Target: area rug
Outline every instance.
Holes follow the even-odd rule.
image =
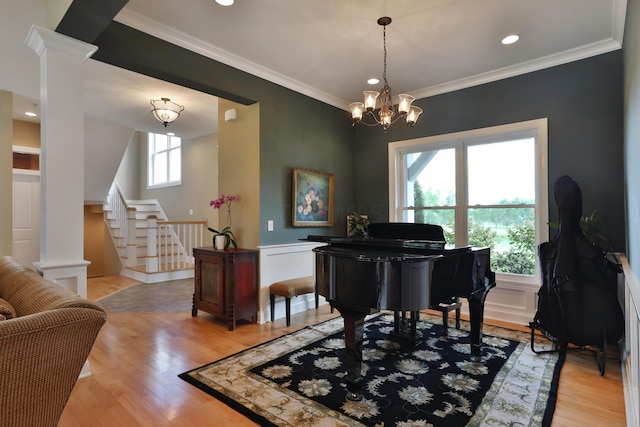
[[[191,312],[193,302],[194,284],[194,278],[189,278],[155,283],[143,283],[134,285],[112,294],[97,300],[96,303],[109,312]]]
[[[393,316],[389,313],[383,313],[366,319],[363,347],[363,399],[357,403],[346,400],[346,368],[344,362],[343,322],[340,317],[292,333],[182,374],[181,378],[205,391],[262,425],[275,426],[466,426],[494,425],[549,426],[554,411],[560,370],[565,356],[557,353],[535,354],[530,349],[529,334],[485,325],[481,362],[471,362],[468,325],[465,321],[461,330],[450,329],[446,337],[437,317],[422,312],[418,327],[424,338],[418,347],[407,347],[394,340],[389,333],[393,327]],[[549,345],[542,339],[535,344],[537,349]]]

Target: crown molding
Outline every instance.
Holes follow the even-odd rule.
[[[348,100],[341,99],[246,59],[150,19],[138,13],[125,9],[117,15],[115,20],[123,24],[194,52],[318,100],[348,112]],[[467,88],[524,74],[610,52],[621,48],[628,0],[614,0],[612,4],[612,29],[611,38],[544,57],[468,77],[427,87],[409,93],[419,99]]]
[[[424,98],[471,87],[520,75],[564,64],[620,49],[621,45],[618,41],[611,39],[599,42],[529,61],[464,78],[424,88],[416,91],[410,92],[410,94],[418,99]]]
[[[97,46],[84,42],[36,25],[32,25],[25,40],[25,44],[31,48],[40,56],[48,49],[68,55],[75,58],[80,58],[83,62],[93,55],[98,48]]]
[[[424,88],[409,93],[417,99],[424,98],[475,86],[556,66],[617,50],[622,47],[627,6],[627,0],[613,0],[612,5],[612,14],[611,37],[601,41],[537,59],[521,63],[484,73]]]
[[[150,19],[141,14],[124,9],[116,17],[116,21],[123,24],[204,56],[290,89],[346,111],[349,102],[331,95],[265,67],[198,39]]]

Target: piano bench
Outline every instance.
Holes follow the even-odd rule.
[[[271,317],[271,322],[274,322],[275,306],[275,297],[280,296],[285,298],[286,316],[286,325],[290,327],[290,316],[291,306],[290,299],[293,297],[310,293],[315,293],[315,279],[312,275],[308,277],[305,277],[280,281],[274,283],[269,287],[270,295]],[[318,307],[318,296],[316,293],[315,300],[316,310]]]
[[[446,302],[440,303],[432,309],[442,312],[443,324],[444,336],[448,335],[448,315],[451,310],[455,310],[456,329],[460,329],[460,315],[462,303],[460,301],[457,297]]]

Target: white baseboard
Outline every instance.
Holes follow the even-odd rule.
[[[157,283],[166,281],[190,278],[194,277],[194,268],[188,269],[154,273],[146,273],[124,267],[121,272],[120,275],[127,277],[146,283]]]

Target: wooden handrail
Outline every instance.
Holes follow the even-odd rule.
[[[206,225],[208,222],[206,220],[196,221],[169,221],[159,220],[158,223],[169,225],[180,224],[199,224]]]

